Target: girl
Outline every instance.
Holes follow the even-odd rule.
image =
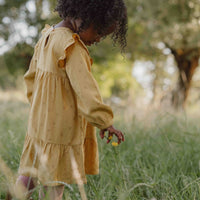
[[[21,157],[17,182],[22,184],[29,190],[33,189],[38,181],[43,185],[45,190],[51,189],[50,199],[62,199],[63,192],[65,183],[70,184],[75,183],[79,184],[86,183],[86,179],[85,174],[98,174],[98,157],[97,142],[95,134],[95,127],[100,128],[100,135],[103,140],[104,132],[108,131],[108,144],[112,135],[116,135],[119,144],[124,141],[124,137],[121,131],[117,130],[113,127],[113,113],[110,107],[103,103],[99,91],[97,84],[91,73],[92,60],[89,55],[86,45],[89,46],[100,41],[100,39],[112,33],[112,37],[114,41],[119,43],[122,49],[126,46],[126,40],[127,22],[126,9],[123,0],[59,0],[56,9],[62,19],[60,23],[52,26],[46,25],[42,32],[42,35],[35,47],[34,52],[29,68],[24,77],[27,88],[27,96],[31,106],[29,114],[28,126],[23,151]],[[40,199],[44,197],[42,190],[40,193]]]

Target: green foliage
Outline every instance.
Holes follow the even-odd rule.
[[[128,58],[127,60],[128,55],[120,53],[118,48],[112,45],[111,41],[108,36],[107,38],[103,40],[99,45],[93,46],[89,48],[91,57],[92,57],[93,61],[92,70],[93,74],[99,85],[101,93],[104,98],[108,98],[112,96],[116,96],[125,99],[129,94],[129,90],[134,90],[132,91],[137,92],[142,88],[132,76],[132,63]]]
[[[26,70],[28,69],[29,65],[33,52],[33,48],[25,43],[19,43],[13,48],[9,51],[4,54],[5,55],[0,56],[0,64],[1,68],[0,79],[0,89],[5,89],[3,90],[10,89],[20,89],[22,88],[23,76]]]
[[[4,57],[5,63],[10,74],[14,76],[18,76],[19,74],[23,73],[28,69],[30,61],[32,57],[33,52],[33,48],[25,43],[18,43],[14,48],[9,51],[5,53],[3,57]]]
[[[120,97],[125,98],[129,95],[128,94],[129,89],[136,90],[140,87],[138,83],[133,79],[131,71],[131,64],[125,60],[125,58],[120,55],[116,55],[115,59],[102,62],[99,64],[95,64],[92,66],[92,70],[101,90],[101,93],[104,98],[108,98],[111,96],[116,96]]]
[[[171,0],[167,1],[159,0],[152,0],[148,1],[144,0],[137,1],[127,0],[128,7],[129,23],[128,50],[131,54],[133,59],[143,59],[165,63],[167,57],[170,53],[174,55],[176,59],[179,76],[181,81],[177,82],[177,91],[172,94],[174,99],[180,99],[179,103],[173,105],[182,105],[186,102],[187,96],[187,91],[189,91],[190,81],[192,79],[191,72],[194,66],[190,63],[195,63],[200,54],[200,28],[199,24],[200,14],[199,16],[200,5],[198,0]],[[160,77],[164,80],[166,77],[159,73],[159,70],[155,70],[155,77]],[[181,80],[183,73],[186,78],[186,81]],[[186,64],[188,63],[187,67],[183,64],[184,59]],[[159,47],[161,43],[163,47]],[[195,67],[195,69],[198,65],[198,62]],[[190,59],[189,62],[186,60]]]
[[[146,0],[137,1],[127,0],[128,8],[129,21],[130,31],[129,40],[132,42],[128,42],[130,49],[137,48],[144,50],[144,56],[147,55],[148,56],[147,50],[154,52],[156,57],[157,45],[158,42],[162,42],[171,47],[176,49],[181,48],[190,48],[200,46],[199,41],[200,38],[199,33],[200,29],[199,22],[199,14],[200,6],[199,1],[195,0],[182,0],[184,1],[172,0],[167,1],[158,0],[144,1]],[[143,51],[140,52],[143,53]]]
[[[17,79],[19,79],[11,75],[10,74],[4,61],[4,59],[2,55],[0,58],[1,73],[0,74],[0,89],[2,89],[15,88],[17,84]]]

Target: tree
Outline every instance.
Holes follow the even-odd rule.
[[[200,55],[200,0],[170,0],[166,1],[160,0],[152,0],[148,1],[144,0],[137,0],[135,1],[127,0],[129,16],[130,16],[130,28],[131,30],[128,44],[130,52],[137,48],[135,56],[140,56],[152,59],[154,57],[159,58],[162,53],[163,52],[158,50],[157,45],[160,42],[164,43],[166,48],[170,49],[177,64],[177,67],[179,71],[179,79],[177,89],[173,93],[172,103],[177,108],[185,105],[191,85],[191,81],[196,69],[198,66],[198,62]],[[134,38],[130,35],[136,36]]]

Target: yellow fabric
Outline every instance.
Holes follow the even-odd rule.
[[[42,184],[52,186],[59,185],[62,181],[69,184],[81,182],[85,183],[86,179],[85,174],[98,174],[99,170],[98,149],[95,131],[95,127],[102,129],[106,128],[113,124],[113,114],[111,108],[105,105],[102,101],[97,84],[91,73],[91,68],[92,60],[89,55],[87,48],[80,39],[78,35],[74,33],[69,29],[64,27],[56,28],[46,25],[42,32],[42,35],[35,47],[34,53],[29,68],[24,77],[27,88],[27,97],[31,105],[29,115],[28,126],[18,172],[23,175],[37,177]]]

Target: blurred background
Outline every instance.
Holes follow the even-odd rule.
[[[127,110],[127,116],[131,117],[137,109],[141,110],[158,109],[169,109],[176,110],[188,109],[192,111],[199,109],[200,105],[200,72],[199,68],[200,46],[200,0],[170,0],[166,1],[158,0],[126,0],[128,11],[128,24],[127,47],[125,53],[122,55],[119,48],[113,46],[110,38],[105,39],[102,43],[89,49],[92,57],[94,60],[93,72],[99,84],[102,95],[107,102],[120,109]],[[4,99],[14,98],[26,101],[24,96],[25,92],[25,88],[23,80],[23,75],[28,68],[33,52],[33,48],[40,36],[40,31],[47,24],[51,25],[57,23],[61,20],[54,11],[56,0],[0,0],[0,99]]]
[[[126,0],[128,11],[128,23],[127,48],[122,55],[120,49],[113,46],[112,41],[109,37],[105,39],[99,44],[89,48],[90,53],[94,63],[92,67],[93,73],[98,82],[103,97],[106,103],[111,105],[115,114],[115,126],[125,134],[126,141],[116,148],[99,139],[100,165],[100,176],[88,176],[88,183],[85,187],[89,199],[110,200],[136,200],[140,199],[151,200],[199,200],[200,194],[200,144],[199,134],[200,130],[199,118],[200,100],[200,69],[199,65],[200,49],[200,0]],[[25,93],[26,89],[23,78],[24,73],[28,70],[34,47],[45,24],[53,25],[61,20],[54,11],[56,0],[0,0],[0,199],[5,199],[6,193],[15,181],[25,135],[27,129],[28,113],[30,108]],[[65,199],[78,200],[80,196],[77,187],[70,187],[65,192]],[[38,199],[36,189],[34,199]]]

